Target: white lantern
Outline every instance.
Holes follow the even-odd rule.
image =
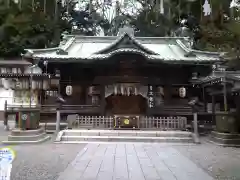
[[[3,85],[5,89],[10,89],[11,87],[11,83],[9,79],[7,79],[3,78]]]
[[[48,80],[44,80],[43,83],[43,90],[47,90],[49,87],[49,85]]]
[[[180,88],[179,89],[179,96],[183,98],[186,96],[186,88],[182,87]]]
[[[68,95],[68,96],[72,95],[73,88],[71,88],[73,87],[69,85],[67,86],[66,87],[66,95]]]
[[[31,86],[33,87],[31,87],[33,90],[37,89],[37,81],[34,81],[33,79]]]

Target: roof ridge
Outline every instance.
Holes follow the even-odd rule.
[[[96,54],[100,54],[105,51],[112,48],[118,44],[116,43],[118,43],[126,36],[127,36],[133,41],[138,45],[136,46],[138,46],[143,49],[153,54],[157,55],[158,53],[155,52],[149,49],[143,45],[142,44],[142,43],[138,41],[135,37],[130,34],[126,32],[125,32],[120,36],[118,37],[120,38],[118,38],[112,43],[106,47],[101,50],[98,50],[100,51],[93,53]]]

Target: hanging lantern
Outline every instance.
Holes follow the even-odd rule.
[[[9,79],[7,79],[3,78],[3,85],[5,89],[10,89],[11,87],[11,83]]]
[[[33,79],[31,86],[31,87],[33,90],[37,89],[37,81],[34,81]]]
[[[68,96],[72,95],[73,88],[71,88],[73,87],[69,85],[67,86],[66,87],[66,95],[68,95]]]
[[[43,90],[47,90],[49,87],[49,85],[48,80],[44,80],[43,83]]]
[[[179,96],[183,98],[186,96],[186,88],[185,87],[181,87],[180,89],[179,87]]]

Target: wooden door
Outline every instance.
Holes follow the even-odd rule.
[[[109,111],[113,114],[145,114],[146,110],[147,102],[147,100],[140,95],[133,95],[129,96],[119,95],[112,95],[106,98],[107,105],[107,109],[109,113]]]

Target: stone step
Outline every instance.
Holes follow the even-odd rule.
[[[8,141],[36,141],[45,137],[46,135],[46,133],[41,133],[43,134],[30,135],[26,136],[25,134],[25,136],[21,135],[22,136],[17,136],[9,135],[8,137]]]
[[[45,132],[43,128],[38,128],[40,129],[32,130],[28,130],[14,129],[11,130],[11,136],[29,136],[41,134]]]
[[[225,139],[240,139],[240,134],[234,134],[226,133],[222,133],[214,131],[212,131],[211,134],[213,137]]]
[[[47,135],[46,136],[40,139],[31,141],[22,140],[22,141],[19,140],[15,141],[5,140],[7,141],[2,141],[3,144],[9,145],[24,144],[35,144],[42,143],[51,139],[51,137]]]
[[[81,130],[77,129],[79,130],[64,130],[59,132],[57,138],[56,137],[56,142],[71,142],[75,143],[87,141],[96,142],[150,142],[169,142],[174,143],[178,142],[185,143],[192,143],[193,141],[193,137],[191,132],[181,131],[144,131],[138,130],[140,131],[132,130]]]
[[[49,122],[45,123],[40,123],[40,127],[41,127],[48,133],[54,133],[56,130],[56,122]],[[62,130],[66,129],[68,124],[64,122],[61,122],[60,125],[60,130]]]
[[[150,131],[132,130],[83,130],[77,129],[79,130],[63,130],[63,136],[108,136],[121,137],[119,136],[128,137],[169,137],[192,137],[192,133],[191,132],[183,131]]]
[[[231,147],[240,146],[240,139],[226,139],[218,138],[211,136],[210,137],[210,141],[211,141],[223,146],[229,146]]]
[[[159,142],[167,143],[165,142],[172,143],[193,143],[193,139],[190,137],[150,137],[128,136],[63,136],[62,135],[61,140],[62,143],[67,142],[69,143],[70,142],[74,143],[87,141],[96,142],[156,142],[161,143]]]
[[[240,145],[240,135],[238,134],[222,133],[214,131],[210,133],[209,141],[210,141],[222,146],[239,147]]]

